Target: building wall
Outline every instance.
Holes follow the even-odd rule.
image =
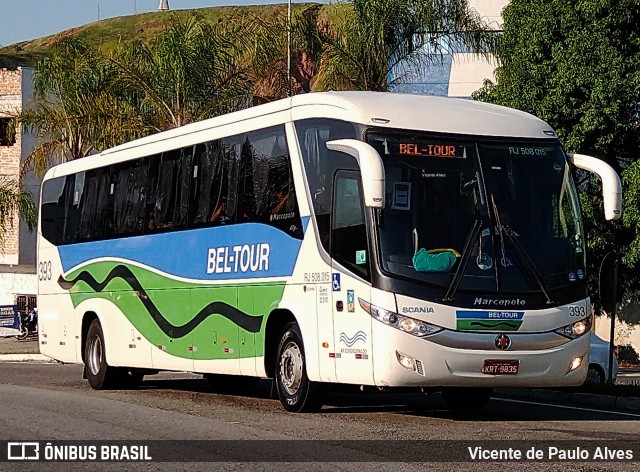
[[[9,117],[22,109],[22,70],[14,70],[0,69],[0,117]],[[21,156],[22,142],[21,132],[17,131],[14,146],[0,146],[0,180],[13,180],[18,176]],[[16,217],[9,222],[3,238],[3,243],[0,249],[0,264],[6,264],[17,265],[19,261],[19,223]]]
[[[494,70],[497,65],[494,60],[482,57],[469,53],[446,54],[441,58],[434,56],[433,62],[422,70],[408,75],[391,87],[391,91],[405,93],[414,93],[465,98],[470,98],[472,93],[481,87],[485,78],[495,81]],[[510,0],[468,0],[469,7],[477,11],[480,17],[493,29],[500,30],[502,26],[501,12]],[[398,76],[397,70],[391,76]]]
[[[26,224],[15,215],[7,224],[0,248],[0,304],[14,304],[16,295],[33,295],[37,293],[37,283],[35,267],[36,259],[36,231],[29,231]],[[0,69],[0,117],[11,117],[26,107],[33,96],[33,71],[29,68],[19,68],[15,70]],[[35,140],[31,135],[17,128],[15,143],[11,146],[0,146],[0,179],[13,181],[18,180],[21,162],[34,150]],[[32,174],[25,177],[22,189],[30,192],[37,202],[39,197],[40,179]]]

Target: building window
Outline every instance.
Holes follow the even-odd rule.
[[[14,146],[16,138],[15,133],[15,128],[11,122],[11,118],[0,118],[0,146]]]
[[[16,303],[19,313],[30,313],[33,309],[37,307],[37,297],[34,295],[17,295],[16,299]]]

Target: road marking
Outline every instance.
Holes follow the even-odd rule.
[[[530,404],[542,406],[548,406],[557,408],[561,408],[577,410],[593,412],[604,413],[619,415],[629,416],[633,417],[640,418],[640,414],[627,413],[610,410],[603,410],[591,408],[587,408],[565,405],[561,405],[549,403],[544,403],[532,401],[517,400],[513,399],[509,399],[497,397],[492,397],[492,399],[500,401],[510,402],[517,403]]]

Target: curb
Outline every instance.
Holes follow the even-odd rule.
[[[619,409],[635,411],[640,411],[640,398],[608,395],[603,395],[588,393],[576,393],[542,389],[510,388],[498,388],[493,391],[500,396],[511,397],[528,398],[533,400],[554,401],[564,403],[569,403],[609,409]]]
[[[55,360],[42,354],[0,354],[0,362],[56,362]]]

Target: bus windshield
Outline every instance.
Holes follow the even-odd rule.
[[[381,134],[376,132],[367,134],[368,142],[378,151],[384,161],[386,176],[386,205],[380,220],[379,239],[383,270],[393,275],[450,288],[457,277],[456,290],[509,291],[516,292],[550,290],[585,282],[584,238],[576,190],[562,149],[555,143],[516,142],[512,143],[478,142],[465,139],[445,139],[416,134]]]

